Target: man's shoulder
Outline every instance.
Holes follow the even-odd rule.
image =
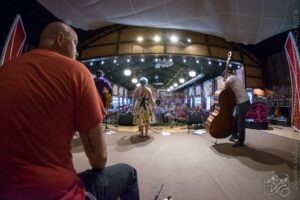
[[[151,92],[151,89],[149,87],[145,87],[147,91]]]
[[[34,51],[33,49],[30,53],[42,54],[50,57],[56,58],[62,60],[66,62],[73,62],[83,65],[83,64],[78,61],[74,59],[61,54],[57,52],[45,49],[35,49]]]
[[[71,58],[62,55],[56,52],[45,49],[43,49],[37,48],[25,53],[17,58],[12,60],[6,64],[4,65],[24,65],[24,63],[31,65],[42,66],[52,66],[47,69],[61,68],[60,69],[69,71],[73,69],[75,65],[75,69],[81,70],[85,68],[83,64]]]
[[[104,82],[104,78],[102,77],[98,77],[94,79],[96,81],[94,82],[99,82],[100,83]]]
[[[228,78],[234,79],[238,77],[235,75],[230,75]]]
[[[234,75],[230,75],[227,79],[227,81],[231,82],[237,80],[238,78],[238,77]]]
[[[95,82],[104,83],[106,84],[111,82],[107,81],[109,80],[103,77],[99,77],[99,78],[94,79],[97,81]]]

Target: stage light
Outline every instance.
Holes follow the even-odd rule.
[[[179,85],[176,83],[173,84],[174,88],[175,88]]]
[[[176,35],[172,35],[170,38],[170,41],[173,43],[177,43],[178,41],[178,37]]]
[[[138,80],[135,78],[134,77],[131,81],[133,82],[131,83],[135,83],[133,84],[137,83]]]
[[[90,66],[93,66],[93,62],[90,62]]]
[[[191,43],[191,39],[189,38],[187,38],[187,42],[190,43]]]
[[[192,69],[189,73],[190,78],[191,77],[195,77],[196,76],[196,72],[193,70]]]
[[[125,77],[126,76],[130,76],[131,74],[131,70],[129,69],[125,69],[124,72]]]
[[[179,83],[184,83],[185,81],[185,79],[184,78],[180,78],[179,81]]]
[[[209,60],[208,63],[210,66],[212,62]]]
[[[156,42],[160,42],[161,40],[160,36],[156,35],[153,37],[153,40]]]
[[[144,58],[141,58],[141,62],[144,62]]]
[[[103,65],[105,63],[102,59],[101,64]]]
[[[143,40],[143,37],[139,36],[138,38],[137,36],[137,41],[139,42],[143,42],[144,38]]]

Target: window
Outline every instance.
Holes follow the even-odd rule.
[[[196,94],[194,95],[198,96],[201,96],[202,94],[201,85],[197,85],[199,86],[196,86],[195,90]]]
[[[209,96],[204,97],[206,98],[206,110],[210,110],[211,104],[211,97]]]
[[[112,101],[112,106],[115,108],[119,107],[118,106],[118,96],[113,96]]]
[[[201,105],[201,97],[195,97],[195,106],[197,106]]]
[[[122,106],[123,104],[123,97],[119,97],[119,105]]]

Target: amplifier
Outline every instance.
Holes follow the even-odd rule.
[[[119,117],[118,124],[121,125],[133,125],[133,114],[123,114],[119,115]]]

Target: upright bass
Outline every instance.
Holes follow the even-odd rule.
[[[216,91],[214,95],[214,108],[213,112],[211,112],[205,123],[205,127],[212,137],[219,139],[220,138],[225,138],[231,135],[234,130],[236,126],[235,117],[234,119],[233,113],[236,102],[235,96],[233,92],[230,88],[223,88],[221,89]],[[230,63],[232,53],[230,52],[229,51],[228,55],[224,77],[226,77],[227,72],[229,63]]]

